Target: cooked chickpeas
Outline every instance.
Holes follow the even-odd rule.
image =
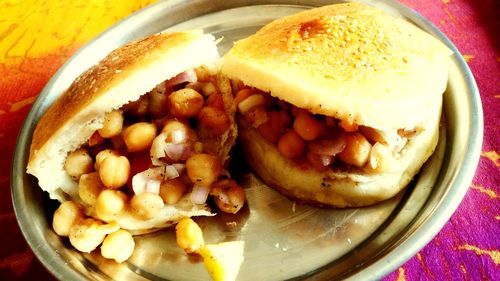
[[[362,167],[369,159],[371,149],[371,145],[365,137],[361,134],[357,132],[352,133],[346,133],[346,146],[343,151],[338,154],[338,157],[344,162],[358,167]]]
[[[209,82],[205,83],[203,83],[201,87],[201,90],[204,96],[209,96],[213,94],[217,93],[217,89],[213,83]]]
[[[202,153],[198,153],[200,154],[195,154],[188,158],[186,162],[186,168],[187,174],[190,180],[195,184],[203,186],[210,186],[214,182],[215,182],[220,173],[222,169],[222,164],[218,158],[218,157],[208,154]]]
[[[98,130],[99,135],[103,137],[104,138],[108,138],[119,135],[121,133],[124,119],[123,114],[120,110],[113,110],[105,115],[104,119],[103,126],[102,128]]]
[[[107,189],[101,192],[97,198],[95,205],[95,211],[97,218],[107,222],[114,220],[121,212],[125,209],[127,196],[121,191]]]
[[[143,193],[137,194],[133,196],[130,202],[131,207],[134,215],[140,218],[145,219],[149,219],[157,215],[160,210],[164,207],[163,199],[158,195],[153,193],[147,192]]]
[[[273,143],[277,143],[284,131],[289,125],[291,120],[287,112],[283,111],[273,111],[275,110],[267,112],[268,117],[268,121],[258,127],[259,133],[268,141]]]
[[[230,126],[230,122],[229,118],[226,113],[222,110],[212,107],[203,107],[200,112],[198,116],[199,121],[201,126],[208,128],[211,132],[217,135],[221,134],[228,130]]]
[[[81,175],[78,186],[78,191],[80,199],[86,204],[91,205],[95,205],[96,200],[100,193],[105,188],[101,180],[98,172],[94,172],[92,173]]]
[[[176,226],[176,236],[177,244],[187,253],[192,253],[194,252],[204,245],[204,240],[201,228],[200,228],[196,222],[189,218],[182,218]]]
[[[107,234],[112,233],[119,230],[119,225],[115,223],[107,224],[102,224],[101,222],[91,218],[87,218],[76,223],[71,227],[69,237],[70,243],[79,251],[88,253],[92,251],[98,247],[102,243],[104,239]]]
[[[114,156],[110,155],[104,159],[100,165],[99,170],[99,175],[102,182],[107,188],[113,189],[117,189],[121,187],[127,183],[130,173],[130,164],[128,159],[124,156]]]
[[[210,194],[214,196],[217,207],[224,212],[234,214],[238,212],[244,205],[245,201],[245,193],[244,189],[237,184],[234,180],[229,179],[225,179],[215,183]]]
[[[170,113],[177,117],[192,117],[197,116],[203,106],[204,100],[202,95],[193,89],[188,88],[184,88],[174,92],[169,96],[170,108]]]
[[[70,230],[73,225],[80,220],[83,219],[84,215],[83,208],[78,204],[72,201],[65,201],[60,205],[53,215],[53,219],[52,226],[54,230],[58,235],[63,236],[67,236],[70,234]]]
[[[108,235],[107,236],[102,243],[101,249],[101,253],[103,257],[114,260],[119,263],[127,260],[131,256],[133,252],[135,247],[135,243],[132,235],[126,230],[121,229]]]
[[[293,130],[284,134],[279,140],[277,146],[279,152],[285,157],[290,159],[295,158],[300,156],[304,154],[305,148],[305,143],[303,139]]]
[[[123,139],[127,148],[129,152],[136,152],[143,151],[149,149],[153,141],[156,136],[156,126],[152,123],[143,122],[139,122],[130,126],[124,130]]]
[[[96,171],[98,171],[103,160],[109,156],[119,156],[119,153],[115,150],[109,149],[105,149],[96,154],[95,160],[94,167]]]
[[[186,192],[186,185],[182,179],[183,178],[177,177],[179,178],[171,179],[167,180],[161,183],[160,188],[159,194],[160,196],[163,200],[165,204],[174,204],[178,202]]]
[[[294,129],[301,137],[303,139],[307,141],[311,141],[323,135],[326,131],[326,125],[322,121],[315,119],[313,115],[307,112],[303,112],[296,117],[293,124]]]
[[[67,157],[64,166],[65,170],[69,176],[78,181],[81,175],[86,174],[92,172],[93,168],[93,161],[87,150],[83,148],[81,148],[71,152]]]
[[[161,117],[167,114],[168,113],[167,102],[167,97],[164,92],[159,91],[157,90],[153,90],[148,94],[149,96],[149,112],[155,117]]]

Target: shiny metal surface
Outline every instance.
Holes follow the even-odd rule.
[[[221,216],[197,219],[204,230],[206,241],[213,242],[240,239],[246,240],[245,261],[240,271],[239,280],[273,280],[294,279],[329,280],[342,278],[368,280],[378,279],[401,265],[427,243],[443,226],[460,203],[472,179],[478,162],[482,138],[482,112],[478,91],[470,71],[458,51],[444,35],[422,17],[401,5],[390,1],[362,1],[403,17],[442,40],[455,52],[450,67],[450,78],[444,101],[444,108],[447,124],[442,130],[438,149],[411,186],[404,192],[392,199],[372,207],[346,210],[320,209],[294,204],[263,185],[251,174],[242,169],[240,179],[247,188],[248,206],[237,216]],[[185,255],[176,245],[173,231],[167,230],[136,238],[136,250],[128,262],[119,264],[104,259],[97,253],[83,255],[72,249],[67,240],[59,237],[50,229],[51,217],[56,205],[37,187],[35,179],[25,173],[31,135],[37,120],[47,107],[80,73],[103,57],[106,53],[130,40],[160,31],[199,28],[224,39],[219,45],[221,54],[230,48],[233,41],[253,33],[261,26],[273,19],[314,6],[328,4],[333,1],[178,1],[161,2],[136,13],[104,33],[72,57],[54,76],[43,90],[26,119],[18,139],[12,170],[12,198],[19,224],[26,239],[42,263],[58,278],[64,280],[125,280],[163,279],[174,280],[206,280],[208,276],[200,260]]]

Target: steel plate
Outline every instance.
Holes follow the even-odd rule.
[[[239,179],[247,189],[248,207],[236,216],[225,215],[197,220],[204,230],[206,241],[215,242],[240,239],[246,241],[244,261],[237,280],[272,280],[295,279],[327,280],[353,278],[364,280],[379,279],[401,265],[433,238],[450,217],[462,199],[472,179],[478,162],[483,132],[482,108],[476,84],[460,53],[440,31],[421,16],[400,4],[389,1],[362,1],[404,18],[437,37],[454,51],[450,66],[450,78],[444,98],[444,113],[447,125],[441,129],[438,149],[418,176],[406,190],[394,198],[372,207],[346,210],[321,209],[295,204],[265,186],[243,167],[240,171]],[[82,254],[74,250],[66,239],[59,238],[51,229],[51,216],[57,205],[37,187],[36,180],[25,173],[31,138],[36,122],[44,111],[79,74],[95,63],[113,49],[131,40],[165,30],[182,30],[200,28],[223,39],[219,45],[221,53],[227,51],[234,41],[251,34],[264,24],[274,19],[312,7],[329,4],[333,1],[199,1],[164,1],[137,12],[105,32],[74,55],[54,76],[42,91],[27,117],[18,139],[12,170],[12,197],[17,218],[24,236],[39,259],[57,278],[65,280],[149,279],[158,280],[207,280],[208,276],[200,259],[186,256],[176,245],[173,230],[166,230],[136,238],[136,250],[130,259],[122,264],[103,259],[98,253]]]

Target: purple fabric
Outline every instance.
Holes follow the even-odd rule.
[[[474,1],[470,0],[404,0],[400,1],[414,9],[432,22],[447,35],[460,51],[470,67],[479,88],[484,112],[484,138],[480,161],[473,181],[463,201],[451,219],[434,239],[415,256],[394,272],[386,277],[386,281],[397,280],[500,280],[500,154],[499,128],[500,106],[500,2],[493,0]]]

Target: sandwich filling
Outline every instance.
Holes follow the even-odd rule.
[[[169,206],[196,205],[201,210],[206,210],[207,199],[212,198],[215,205],[223,212],[237,213],[245,203],[245,191],[231,179],[224,167],[228,153],[222,152],[225,141],[232,142],[227,134],[234,122],[229,112],[234,105],[224,99],[231,98],[231,83],[202,66],[182,73],[161,83],[140,98],[106,114],[102,128],[96,130],[87,142],[67,156],[64,166],[65,171],[73,180],[78,189],[70,200],[63,203],[54,215],[53,226],[59,235],[70,237],[70,241],[79,251],[90,252],[99,245],[106,234],[113,233],[118,229],[127,229],[142,221],[145,226]],[[90,229],[101,234],[102,239],[87,240]]]
[[[330,169],[338,171],[348,171],[357,170],[367,173],[379,173],[389,170],[392,162],[403,149],[410,139],[418,135],[420,129],[416,128],[411,130],[401,129],[392,132],[382,131],[366,126],[356,124],[352,122],[318,114],[313,114],[306,110],[295,106],[258,89],[246,86],[239,82],[234,82],[237,86],[234,93],[240,122],[244,122],[246,127],[252,127],[257,130],[262,138],[273,144],[282,156],[292,161],[302,169],[314,169],[320,172],[324,172]]]

